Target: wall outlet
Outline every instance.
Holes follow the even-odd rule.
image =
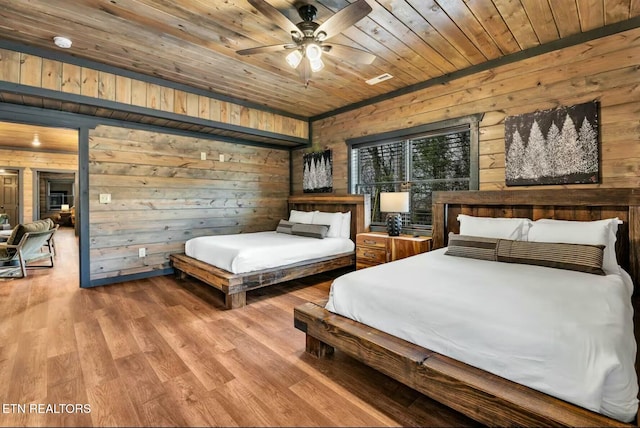
[[[99,198],[99,202],[102,204],[107,204],[111,202],[111,194],[100,194]]]
[[[207,158],[207,153],[205,152],[201,152],[200,155],[200,159],[202,160],[206,160]]]
[[[146,248],[142,247],[144,248],[139,248],[139,254],[138,252],[139,258],[146,257]]]
[[[221,162],[225,162],[225,155],[223,154],[219,154],[219,161]]]

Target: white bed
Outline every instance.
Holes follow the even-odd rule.
[[[354,251],[354,242],[347,238],[330,238],[318,239],[268,231],[261,232],[231,235],[205,236],[192,239],[186,242],[185,247],[186,255],[196,259],[236,274],[283,266],[301,261],[337,255]]]
[[[633,287],[631,279],[622,268],[620,273],[603,276],[536,266],[495,262],[448,256],[440,250],[346,274],[334,280],[326,309],[494,374],[622,421],[632,421],[636,415],[638,387],[634,366],[636,347],[633,331],[633,311],[630,299]]]

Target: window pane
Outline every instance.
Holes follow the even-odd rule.
[[[376,146],[362,148],[358,150],[357,162],[357,168],[359,172],[356,183],[356,193],[366,193],[371,194],[372,218],[372,222],[380,222],[384,221],[379,210],[379,192],[398,191],[400,184],[406,181],[406,167],[405,144],[402,142],[394,142]]]
[[[432,191],[468,190],[470,181],[470,142],[471,134],[469,130],[462,130],[458,127],[450,132],[432,133],[428,136],[411,138],[403,141],[353,148],[351,172],[354,193],[367,193],[371,195],[372,223],[382,224],[385,220],[379,209],[379,192],[410,191],[410,213],[402,215],[404,227],[423,227],[432,225]]]
[[[469,166],[470,152],[470,133],[467,131],[432,137],[411,140],[412,169],[411,180],[438,179],[450,179],[470,176]]]
[[[416,182],[412,183],[410,195],[411,195],[411,209],[410,218],[406,220],[411,224],[419,226],[432,225],[432,191],[448,191],[469,190],[469,178],[462,178],[462,179]]]
[[[406,177],[405,164],[405,153],[403,142],[396,142],[373,147],[361,148],[359,154],[359,184],[369,184],[395,182],[400,182],[405,181]]]

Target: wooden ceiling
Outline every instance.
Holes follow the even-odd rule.
[[[323,55],[326,66],[322,71],[313,74],[311,83],[305,88],[297,73],[286,64],[283,52],[246,56],[236,55],[236,50],[291,42],[290,36],[259,13],[245,0],[31,0],[27,1],[3,2],[0,12],[0,38],[54,50],[52,36],[63,35],[73,39],[73,48],[64,52],[75,56],[174,81],[304,116],[310,117],[508,55],[574,35],[631,19],[640,15],[640,0],[366,0],[373,9],[367,17],[330,41],[366,50],[377,56],[372,65],[355,65]],[[350,3],[345,0],[306,0],[318,8],[316,22],[320,23]],[[295,22],[299,22],[296,6],[303,2],[295,0],[266,0]],[[389,72],[394,78],[374,86],[366,85],[365,80]]]
[[[14,123],[0,122],[0,147],[5,149],[9,148],[22,150],[52,152],[78,153],[78,131],[59,128],[52,128]],[[41,143],[40,146],[35,147],[32,143],[36,134]]]

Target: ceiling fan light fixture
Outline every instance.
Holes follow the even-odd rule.
[[[313,60],[309,60],[311,68],[311,69],[313,72],[317,72],[323,69],[324,68],[324,64],[322,60],[320,58]]]
[[[320,59],[322,55],[322,49],[319,44],[313,43],[309,43],[308,45],[307,43],[305,50],[306,56],[309,60],[311,62],[315,61],[320,60]]]
[[[288,54],[286,57],[287,64],[288,63],[292,68],[296,69],[300,63],[303,57],[302,52],[301,54],[300,50],[296,49]]]

